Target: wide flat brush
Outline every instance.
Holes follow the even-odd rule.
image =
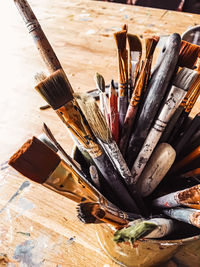
[[[180,52],[178,62],[178,66],[182,67],[193,68],[200,54],[200,46],[198,45],[193,44],[183,40],[181,41],[181,45]]]
[[[119,130],[121,131],[122,128],[124,123],[124,120],[128,105],[128,53],[126,47],[126,38],[127,34],[126,30],[125,30],[118,32],[114,33],[114,37],[116,42],[118,54],[118,77],[119,75],[118,82],[118,93],[119,107],[118,105],[119,113]]]
[[[131,168],[144,142],[149,131],[156,114],[158,112],[161,103],[166,93],[168,86],[173,74],[178,60],[180,44],[181,39],[179,34],[172,34],[168,39],[159,57],[157,65],[155,70],[151,77],[147,90],[147,93],[135,126],[132,134],[131,135],[126,155],[126,160],[130,168]]]
[[[58,70],[49,77],[37,85],[36,89],[51,106],[56,112],[60,118],[85,149],[86,149],[92,158],[94,162],[119,199],[119,204],[126,210],[133,211],[136,207],[134,202],[126,188],[121,181],[120,176],[110,161],[108,157],[96,140],[88,125],[87,121],[80,108],[77,102],[71,93],[68,83],[62,70]]]
[[[96,137],[98,141],[102,146],[113,162],[115,167],[120,174],[124,181],[127,185],[130,193],[135,201],[137,205],[140,209],[140,212],[143,212],[144,206],[142,200],[137,193],[135,186],[132,182],[133,179],[124,159],[120,152],[116,142],[112,139],[112,135],[109,128],[106,123],[105,119],[98,106],[94,99],[89,97],[88,95],[80,94],[76,95],[76,99],[80,106],[86,118],[93,133]]]
[[[129,96],[128,98],[130,99],[132,95],[134,87],[136,83],[137,78],[139,73],[140,65],[142,54],[142,44],[138,36],[136,35],[131,34],[127,34],[128,41],[129,47]]]
[[[135,182],[137,182],[148,161],[156,146],[167,124],[182,100],[193,83],[194,79],[196,76],[196,72],[186,68],[184,68],[174,77],[171,88],[170,87],[169,92],[164,101],[164,105],[162,106],[158,116],[155,121],[142,147],[133,165],[131,172],[134,178]]]
[[[104,198],[85,178],[74,171],[72,167],[63,160],[51,149],[34,136],[33,138],[29,140],[10,158],[9,163],[15,169],[28,178],[47,187],[52,190],[56,192],[65,196],[73,201],[80,202],[86,199],[94,201],[99,201],[100,198]]]
[[[115,140],[118,145],[119,137],[119,120],[118,103],[118,98],[117,93],[115,89],[114,81],[112,80],[110,85],[109,92],[109,113],[110,119],[109,117],[110,125],[110,131],[111,129],[113,139]]]
[[[37,19],[30,6],[26,0],[14,0],[14,2],[18,9],[26,25],[29,32],[33,38],[36,45],[50,73],[62,68],[60,63],[58,59],[42,29]]]

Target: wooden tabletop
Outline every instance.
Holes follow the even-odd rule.
[[[0,136],[0,161],[1,165],[0,176],[0,265],[7,261],[13,263],[8,266],[68,266],[112,267],[119,266],[106,256],[98,243],[94,225],[84,225],[76,218],[76,204],[69,200],[35,183],[23,183],[28,180],[9,168],[5,163],[14,152],[29,138],[40,134],[43,121],[47,124],[69,154],[72,150],[73,144],[63,124],[51,109],[42,111],[38,108],[46,103],[41,98],[34,89],[34,74],[42,70],[46,70],[35,46],[12,0],[1,3],[0,15],[1,25],[1,59]],[[117,4],[85,0],[30,0],[31,5],[64,68],[75,91],[85,91],[95,88],[94,75],[96,71],[104,75],[107,83],[113,78],[117,78],[117,63],[115,45],[113,33],[121,28],[124,23],[128,24],[129,32],[140,35],[141,39],[150,35],[160,35],[163,42],[169,34],[175,32],[182,33],[190,26],[198,24],[200,20],[199,15]],[[22,184],[26,188],[14,195]],[[193,110],[194,115],[200,107],[198,103]]]

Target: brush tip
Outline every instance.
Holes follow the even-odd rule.
[[[136,35],[131,34],[127,34],[129,46],[130,47],[130,51],[137,51],[142,53],[142,44],[138,36]]]
[[[174,85],[184,90],[188,90],[197,80],[197,79],[200,75],[195,71],[184,67],[177,73],[173,81],[173,85]]]
[[[103,76],[97,72],[95,75],[95,79],[97,87],[98,87],[99,91],[104,92],[105,92],[105,81]]]
[[[126,49],[126,38],[127,34],[126,30],[121,30],[123,31],[115,32],[114,35],[114,39],[115,39],[118,50],[122,50]]]
[[[58,165],[60,162],[60,157],[51,149],[38,139],[36,137],[32,137],[34,138],[28,140],[10,159],[9,161],[9,165],[25,176],[34,181],[39,183],[43,183],[55,169]]]
[[[200,54],[200,46],[193,44],[190,43],[186,41],[182,40],[181,42],[181,46],[180,51],[178,62],[178,66],[182,67],[193,68],[193,67],[197,60]]]
[[[73,98],[71,86],[68,81],[63,70],[59,69],[53,73],[48,77],[40,82],[39,84],[35,86],[35,88],[42,96],[52,107],[55,110],[66,104],[68,102],[72,100]]]
[[[96,217],[92,215],[92,211],[94,206],[94,203],[87,202],[85,203],[80,203],[77,207],[77,211],[78,215],[77,216],[81,222],[86,223],[84,224],[89,223],[95,223],[97,219]]]

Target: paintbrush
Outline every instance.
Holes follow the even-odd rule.
[[[172,209],[166,209],[162,211],[163,213],[172,218],[180,221],[185,222],[189,224],[191,224],[199,228],[200,228],[200,211],[196,209],[186,208],[176,208]]]
[[[89,167],[89,171],[91,179],[95,187],[101,192],[101,184],[97,169],[94,165],[93,165]]]
[[[157,207],[169,208],[181,206],[182,205],[187,206],[193,204],[199,205],[199,210],[200,208],[200,184],[197,185],[183,190],[182,190],[171,193],[158,198],[154,200],[153,200],[152,204]]]
[[[98,141],[112,160],[116,168],[120,174],[124,181],[128,187],[131,194],[142,214],[144,213],[144,205],[141,199],[136,190],[135,186],[133,182],[133,178],[119,149],[116,143],[112,138],[112,135],[109,128],[106,123],[105,119],[102,114],[97,104],[93,98],[90,98],[88,95],[80,94],[76,95],[76,99],[84,114],[94,135],[95,135]]]
[[[99,90],[100,106],[101,111],[103,115],[104,115],[108,125],[110,124],[109,121],[109,116],[107,108],[107,99],[105,91],[105,81],[102,75],[98,73],[96,73],[95,76],[95,80],[97,87]]]
[[[119,137],[119,121],[118,104],[118,98],[117,93],[115,89],[114,81],[112,80],[110,85],[109,92],[109,111],[110,119],[109,117],[110,125],[110,129],[112,133],[112,136],[116,143],[118,143]]]
[[[132,95],[134,87],[136,83],[137,78],[139,73],[140,65],[142,54],[142,44],[138,36],[136,35],[131,34],[127,34],[128,41],[129,47],[129,87],[129,94],[128,99],[130,99]]]
[[[152,75],[147,89],[147,93],[139,115],[132,134],[131,135],[126,155],[126,160],[130,168],[131,168],[144,142],[149,131],[156,114],[165,95],[170,81],[174,72],[178,58],[179,54],[180,43],[181,39],[179,34],[172,34],[168,39],[159,57],[159,62],[158,60],[157,66]]]
[[[194,105],[197,100],[200,93],[200,76],[198,72],[198,76],[193,85],[192,88],[190,95],[185,101],[184,103],[181,103],[181,112],[174,126],[173,130],[170,135],[170,137],[168,141],[170,144],[175,145],[180,136],[184,130],[184,125],[188,117],[188,116],[192,109]]]
[[[194,66],[197,60],[199,55],[200,55],[200,46],[190,43],[186,41],[182,40],[181,42],[181,46],[180,51],[178,62],[178,66],[182,67],[186,67],[192,69]]]
[[[81,144],[85,148],[92,158],[97,167],[113,190],[116,194],[118,198],[119,204],[121,204],[124,210],[135,211],[136,207],[135,202],[134,202],[126,188],[121,181],[121,177],[120,176],[113,166],[108,157],[101,147],[97,142],[88,125],[87,121],[80,108],[77,102],[74,98],[69,89],[68,84],[68,80],[66,80],[62,70],[58,70],[49,77],[37,85],[36,89],[51,106],[56,112],[60,118],[77,139]]]
[[[47,187],[52,190],[67,197],[68,198],[79,203],[80,202],[86,200],[99,201],[99,198],[104,198],[87,180],[84,176],[79,175],[74,169],[63,160],[51,149],[34,136],[33,138],[29,140],[10,158],[9,163],[12,167],[28,178]]]
[[[134,163],[131,172],[133,176],[136,183],[145,167],[159,140],[167,124],[182,100],[186,94],[188,90],[192,85],[196,76],[196,72],[186,68],[182,68],[182,70],[177,74],[173,80],[171,88],[170,87],[169,92],[164,101],[164,105],[162,106],[158,116],[153,125]]]
[[[44,62],[48,69],[50,73],[62,68],[62,67],[58,59],[42,29],[38,21],[31,8],[26,0],[14,0],[14,2],[20,13],[26,25],[29,32],[33,38],[34,42],[36,45],[44,61]]]
[[[186,144],[187,144],[192,137],[200,127],[200,113],[198,113],[187,128],[183,134],[179,139],[177,143],[174,148],[175,148],[177,155],[178,157],[179,155],[182,149],[183,151]]]
[[[188,155],[176,163],[172,170],[172,172],[179,172],[181,169],[181,172],[183,168],[188,165],[195,160],[199,160],[200,154],[200,144],[197,148]]]
[[[175,160],[176,154],[175,150],[168,144],[166,143],[160,143],[154,151],[151,157],[145,167],[144,170],[141,175],[137,184],[137,187],[140,193],[143,197],[147,197],[148,196],[152,193],[162,180],[170,169]]]
[[[136,116],[138,110],[139,102],[141,101],[142,89],[143,91],[143,95],[145,92],[148,78],[150,74],[150,71],[153,54],[154,51],[157,43],[159,39],[159,37],[152,37],[154,38],[150,38],[146,39],[146,57],[139,76],[132,95],[131,98],[125,118],[120,140],[120,149],[122,153],[123,156],[125,156],[128,143],[129,139],[133,126]]]
[[[119,75],[118,82],[118,95],[119,123],[119,127],[120,133],[124,123],[124,120],[128,105],[128,53],[126,47],[126,37],[127,33],[126,30],[124,30],[114,33],[114,36],[116,43],[118,51],[118,77]]]
[[[200,182],[200,168],[196,168],[196,169],[189,171],[185,173],[181,174],[180,178],[187,178],[185,179],[190,178],[194,178],[199,184]]]
[[[114,206],[107,205],[106,207],[103,203],[85,202],[84,203],[80,203],[77,207],[78,217],[82,222],[87,223],[103,221],[112,224],[112,226],[115,221],[115,225],[116,227],[116,222],[120,222],[126,225],[128,221],[131,221],[136,219],[141,218],[141,216],[137,214],[127,212],[123,212],[123,211]],[[100,213],[96,214],[99,210],[101,212],[101,216],[100,217]]]
[[[152,218],[154,219],[145,220],[143,219],[134,221],[129,223],[128,227],[122,229],[115,232],[114,237],[114,241],[118,243],[121,242],[129,242],[133,243],[137,240],[141,238],[161,238],[170,234],[176,230],[177,228],[177,224],[178,223],[173,220],[164,218]]]

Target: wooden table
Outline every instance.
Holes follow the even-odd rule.
[[[1,144],[0,157],[1,168],[0,175],[0,248],[0,266],[4,266],[3,262],[13,262],[13,266],[37,266],[96,266],[101,267],[118,266],[104,254],[97,240],[94,226],[81,224],[76,216],[76,204],[69,200],[37,184],[32,183],[9,203],[8,202],[20,186],[26,179],[4,164],[8,159],[28,138],[41,133],[42,122],[46,122],[67,152],[71,153],[73,144],[64,126],[51,109],[42,111],[38,108],[45,104],[41,97],[34,91],[34,73],[45,69],[31,38],[28,34],[23,22],[12,0],[1,3],[0,17],[1,21],[1,87],[0,108],[1,112],[0,123],[0,140]],[[76,0],[31,0],[30,3],[43,28],[54,48],[64,68],[75,91],[86,91],[95,87],[93,77],[96,71],[103,74],[107,83],[113,78],[117,77],[115,42],[113,38],[113,33],[118,30],[126,22],[129,27],[129,32],[137,34],[143,38],[150,35],[161,35],[163,39],[168,35],[174,32],[183,33],[189,26],[199,24],[200,15],[173,12],[156,9],[151,9],[103,2]],[[193,113],[197,112],[199,105],[195,106]]]

